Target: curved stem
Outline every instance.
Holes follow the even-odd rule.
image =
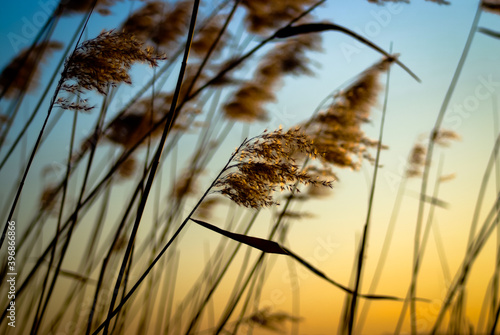
[[[440,130],[443,119],[449,103],[453,94],[459,78],[472,44],[481,14],[481,2],[479,2],[477,10],[469,32],[469,35],[465,45],[460,59],[449,87],[442,104],[435,124],[430,136],[426,152],[426,156],[421,187],[419,205],[414,240],[413,261],[413,265],[410,294],[409,293],[410,304],[411,334],[413,335],[417,333],[416,303],[415,299],[417,288],[417,282],[419,262],[420,242],[425,203],[424,199],[427,193],[427,187],[430,169],[432,161],[433,152],[435,141]]]

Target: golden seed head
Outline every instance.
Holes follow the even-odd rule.
[[[49,42],[36,44],[31,50],[28,48],[23,50],[4,68],[0,74],[0,91],[5,91],[5,97],[12,98],[22,92],[29,92],[33,90],[37,87],[40,75],[40,63],[43,63],[54,51],[62,48],[62,43],[55,41],[47,41]]]
[[[444,147],[446,147],[450,145],[452,141],[456,140],[460,140],[461,137],[455,132],[451,130],[442,129],[433,135],[435,143]]]
[[[218,192],[228,197],[239,205],[252,208],[260,208],[277,204],[272,195],[277,190],[285,190],[294,191],[297,184],[324,186],[331,187],[331,181],[319,179],[305,171],[301,171],[295,163],[294,155],[299,152],[308,155],[314,155],[314,149],[309,138],[297,128],[285,132],[281,129],[271,132],[266,132],[248,141],[232,160],[237,164],[230,166],[233,167],[215,183]]]
[[[252,79],[243,83],[230,100],[224,107],[225,116],[230,119],[239,121],[248,122],[263,121],[267,120],[267,112],[264,107],[268,103],[275,101],[275,91],[280,85],[284,76],[290,74],[292,75],[313,74],[309,67],[310,62],[306,55],[307,51],[320,49],[320,35],[310,35],[304,35],[288,39],[284,42],[278,44],[265,55],[256,69]]]
[[[386,70],[393,59],[383,59],[365,71],[349,86],[335,96],[333,101],[326,111],[320,113],[314,117],[307,123],[306,130],[312,139],[315,152],[322,160],[340,167],[348,167],[355,170],[359,169],[363,158],[372,160],[371,156],[366,152],[367,148],[376,147],[378,143],[366,137],[361,127],[364,123],[368,122],[371,111],[377,100],[381,87],[379,83],[379,75]]]
[[[88,12],[91,8],[94,2],[93,0],[66,0],[61,2],[58,8],[58,15],[69,15]],[[119,0],[98,0],[95,6],[95,11],[102,15],[107,15],[111,14],[110,8]]]
[[[141,42],[136,41],[133,36],[124,32],[111,31],[102,31],[96,38],[86,41],[79,45],[71,56],[66,61],[65,68],[63,72],[63,78],[65,82],[63,89],[69,90],[71,86],[67,81],[74,81],[80,89],[91,90],[95,90],[102,94],[106,94],[107,86],[115,86],[120,83],[124,83],[131,84],[131,79],[128,72],[132,65],[138,62],[145,62],[152,66],[157,66],[157,60],[164,58],[153,55],[152,49],[144,48]]]
[[[295,18],[305,11],[310,6],[316,2],[312,0],[299,0],[277,1],[255,0],[242,0],[241,4],[246,10],[245,22],[250,32],[266,35],[282,27],[291,20]]]

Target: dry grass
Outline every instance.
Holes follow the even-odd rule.
[[[327,281],[345,298],[344,311],[339,314],[339,333],[366,333],[366,317],[381,299],[400,305],[400,319],[393,315],[395,334],[407,324],[413,334],[421,333],[415,313],[430,301],[416,291],[429,235],[434,232],[442,269],[452,281],[428,330],[435,334],[495,333],[500,312],[499,294],[500,254],[499,203],[495,200],[486,214],[482,210],[491,176],[496,176],[496,196],[500,187],[500,169],[497,164],[500,139],[496,141],[484,174],[464,256],[453,280],[439,235],[434,212],[449,205],[440,196],[440,184],[455,178],[455,174],[443,174],[439,165],[432,195],[428,193],[430,170],[434,173],[433,146],[446,147],[461,137],[454,131],[441,128],[443,116],[464,65],[482,10],[498,14],[498,1],[481,1],[469,38],[428,143],[416,143],[409,154],[386,235],[368,293],[362,284],[367,255],[373,261],[369,231],[380,224],[371,213],[377,208],[375,188],[382,150],[391,150],[382,142],[383,120],[377,141],[365,134],[384,91],[383,121],[387,110],[389,69],[395,63],[419,80],[397,57],[343,26],[315,21],[314,10],[325,1],[300,0],[280,1],[218,1],[198,11],[199,1],[150,1],[134,5],[119,27],[83,41],[93,15],[114,15],[115,1],[62,1],[31,47],[21,51],[0,73],[1,100],[12,105],[0,115],[2,159],[1,174],[16,165],[20,176],[10,179],[2,202],[6,219],[18,221],[16,240],[16,328],[9,327],[7,306],[2,299],[1,331],[6,334],[17,333],[45,334],[64,332],[74,334],[171,334],[279,332],[306,333],[311,329],[300,329],[313,312],[301,309],[300,275],[312,274]],[[293,251],[309,241],[292,239],[293,225],[321,219],[336,234],[332,221],[333,211],[323,218],[314,205],[336,201],[343,190],[330,191],[339,181],[338,175],[368,166],[374,171],[363,234],[349,285],[332,280],[345,274],[305,260]],[[322,50],[322,32],[340,31],[384,56],[334,92],[309,117],[286,130],[281,128],[259,133],[254,128],[271,118],[269,108],[288,79],[315,75],[311,54]],[[376,290],[389,252],[407,182],[421,183],[408,295],[402,296]],[[496,232],[495,261],[480,321],[474,324],[467,313],[468,280],[476,274],[472,268]],[[287,272],[293,274],[291,300],[291,311],[265,307],[263,293],[276,261],[270,254],[290,256]],[[50,40],[61,16],[84,16],[53,77],[47,83],[43,66],[64,44]],[[31,184],[45,139],[61,145],[52,149],[54,153],[64,152],[59,174],[47,166],[39,186]],[[17,127],[17,112],[27,99],[39,99],[25,128]],[[221,237],[205,247],[205,261],[199,264],[199,236],[190,235],[198,228],[192,221],[206,227],[201,238]],[[9,271],[6,252],[10,240],[6,224],[1,240],[1,276],[4,281]],[[32,142],[33,126],[27,131],[40,106],[48,106],[44,122],[37,121],[36,140]],[[265,217],[271,221],[266,238],[257,237],[265,226]],[[360,197],[352,205],[356,212],[366,204]],[[324,291],[321,307],[332,301],[328,292]],[[135,79],[138,72],[152,75],[141,82]],[[31,194],[36,195],[36,206],[28,212]],[[90,132],[81,133],[83,122],[91,122]],[[239,145],[232,155],[229,149],[240,136]],[[360,313],[357,306],[359,300],[367,301]],[[198,279],[186,274],[197,269]],[[382,6],[386,0],[367,0]],[[0,295],[7,296],[6,286],[1,286]],[[195,218],[210,218],[212,225]],[[412,317],[405,323],[408,306]],[[59,133],[63,122],[68,133]],[[480,30],[495,38],[495,32]],[[178,73],[177,82],[168,76]],[[193,265],[184,260],[192,255]]]

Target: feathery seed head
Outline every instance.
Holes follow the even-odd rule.
[[[59,190],[58,189],[55,185],[50,185],[46,187],[45,187],[42,192],[40,198],[40,208],[42,211],[46,211],[52,214],[55,214],[56,207],[57,203]]]
[[[191,10],[193,6],[193,0],[184,0],[176,2],[172,10],[163,15],[153,31],[150,39],[155,45],[166,51],[172,46],[171,44],[177,41],[180,37],[184,35],[188,27]]]
[[[88,99],[81,99],[78,103],[74,102],[70,103],[68,99],[60,97],[55,101],[55,107],[58,107],[67,110],[79,111],[84,112],[89,112],[95,107],[88,104]]]
[[[226,19],[225,15],[218,15],[213,17],[209,23],[204,27],[195,35],[191,45],[191,52],[196,56],[200,57],[204,57],[212,45],[216,40],[223,26]],[[226,30],[218,42],[214,50],[216,52],[211,56],[214,57],[218,53],[220,53],[226,44],[226,42],[230,37],[229,32]]]
[[[118,173],[121,178],[123,179],[127,179],[133,176],[134,173],[137,167],[137,163],[135,158],[131,156],[130,156],[122,163],[118,169]]]
[[[61,1],[57,10],[58,15],[65,16],[63,15],[68,15],[84,13],[88,12],[91,8],[95,0],[64,0],[66,1]],[[95,10],[102,15],[107,15],[111,14],[110,8],[119,0],[97,0],[95,7]]]
[[[253,33],[265,35],[283,26],[284,24],[300,15],[308,7],[316,2],[313,0],[295,0],[277,1],[255,0],[242,0],[241,4],[247,11],[245,19],[249,31]]]
[[[121,26],[121,30],[133,36],[144,43],[148,42],[159,23],[163,14],[165,6],[165,3],[161,1],[150,1],[130,15]]]
[[[233,157],[235,164],[229,167],[227,173],[218,180],[215,185],[218,192],[228,197],[239,205],[252,208],[267,207],[278,203],[271,197],[276,190],[294,192],[297,182],[306,185],[312,184],[331,187],[331,181],[315,178],[297,166],[293,157],[295,151],[314,156],[314,149],[309,138],[297,128],[285,132],[281,129],[271,132],[265,132],[259,136],[247,141]]]
[[[147,134],[150,133],[152,126],[156,121],[154,117],[152,118],[150,113],[127,113],[115,119],[110,125],[106,133],[106,137],[112,142],[122,146],[125,148],[130,148],[134,145]],[[158,128],[150,135],[154,137],[161,134],[161,129]]]
[[[321,40],[320,36],[311,34],[291,38],[282,43],[277,44],[274,48],[267,53],[257,68],[252,79],[244,83],[236,92],[232,98],[224,107],[224,114],[229,119],[247,122],[262,121],[267,119],[267,114],[264,105],[275,100],[275,96],[274,92],[278,87],[282,81],[283,77],[288,74],[296,75],[313,73],[308,66],[309,60],[305,55],[306,51],[311,50],[318,50]]]
[[[141,43],[134,39],[132,35],[122,32],[111,31],[102,31],[96,38],[83,42],[66,61],[63,77],[64,81],[72,80],[75,81],[77,86],[88,91],[94,89],[102,94],[106,94],[107,85],[115,86],[120,83],[132,84],[128,71],[134,63],[141,62],[145,62],[152,66],[157,66],[157,60],[165,58],[153,55],[153,50],[150,48],[145,49]],[[68,90],[72,85],[65,83],[63,89]]]
[[[288,314],[284,312],[277,312],[271,313],[269,309],[265,308],[254,313],[244,320],[244,322],[250,325],[260,327],[267,329],[271,331],[280,332],[284,332],[283,328],[286,321],[295,322],[299,322],[301,319]]]
[[[198,168],[190,169],[185,172],[175,183],[170,193],[170,197],[175,198],[173,199],[179,200],[186,196],[195,194],[197,188],[195,183],[198,175],[202,173],[203,170]]]
[[[450,145],[452,140],[460,140],[460,135],[459,135],[455,132],[451,130],[442,129],[438,131],[439,132],[433,134],[433,136],[435,143],[441,146],[446,147]]]
[[[440,176],[439,178],[439,182],[446,182],[452,180],[456,178],[456,174],[455,173],[451,173],[449,174]]]
[[[220,198],[218,197],[210,197],[203,200],[203,201],[197,209],[196,212],[196,216],[204,219],[208,219],[211,217],[212,211],[215,206],[220,203]]]
[[[242,121],[246,122],[263,121],[267,120],[267,113],[263,105],[274,100],[275,96],[270,89],[263,84],[252,82],[245,82],[234,95],[232,99],[224,106],[224,114],[228,119]]]

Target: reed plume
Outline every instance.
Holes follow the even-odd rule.
[[[88,332],[129,333],[135,325],[137,333],[216,333],[209,326],[220,311],[219,306],[212,305],[215,289],[227,291],[232,272],[225,272],[233,267],[241,269],[232,297],[227,301],[229,313],[219,329],[224,332],[234,311],[241,310],[233,334],[241,324],[257,331],[281,332],[288,321],[298,325],[300,312],[296,307],[306,291],[293,290],[292,314],[269,309],[256,310],[260,298],[265,299],[264,280],[272,272],[260,258],[253,269],[249,267],[254,255],[236,256],[240,247],[253,238],[249,234],[252,225],[262,219],[256,209],[284,202],[271,216],[276,221],[266,242],[276,239],[284,241],[291,226],[287,221],[311,217],[310,212],[292,208],[293,203],[329,196],[338,166],[358,170],[364,160],[375,162],[370,154],[380,143],[368,137],[362,129],[370,121],[382,87],[379,78],[396,59],[384,51],[387,58],[367,70],[334,96],[334,101],[300,128],[268,132],[243,142],[204,193],[200,192],[198,179],[219,155],[215,151],[235,129],[216,112],[222,106],[225,119],[248,122],[263,121],[268,118],[267,104],[274,102],[286,76],[312,75],[314,68],[308,54],[320,50],[321,30],[342,32],[382,52],[346,28],[323,22],[309,23],[307,13],[325,0],[297,0],[275,1],[252,0],[209,2],[196,20],[198,1],[184,0],[168,1],[146,0],[114,31],[103,32],[96,38],[81,44],[69,43],[68,49],[79,45],[68,59],[22,180],[17,194],[8,219],[16,219],[22,186],[31,182],[26,176],[35,156],[49,135],[61,114],[49,116],[53,107],[87,113],[94,108],[90,99],[68,100],[59,91],[82,95],[92,90],[106,96],[94,131],[74,152],[73,130],[65,177],[57,183],[45,182],[31,223],[19,222],[20,258],[37,262],[19,262],[23,272],[18,293],[40,300],[39,311],[25,303],[17,310],[35,321],[33,333],[58,332],[71,323],[68,332],[79,333],[88,316]],[[230,206],[225,224],[240,236],[239,245],[220,243],[207,259],[206,268],[181,303],[177,303],[187,286],[177,283],[184,268],[185,248],[174,242],[192,216],[208,218],[216,205],[230,202],[252,209],[250,213]],[[40,62],[62,45],[51,41],[39,44],[15,58],[0,74],[0,88],[10,98],[36,88]],[[154,75],[120,112],[110,116],[118,91],[109,88],[124,83],[131,84],[131,66],[140,62],[155,66],[162,57],[153,51],[174,55],[168,64]],[[108,14],[118,0],[49,1],[56,11],[40,34],[61,16],[88,13],[95,6],[94,13]],[[403,180],[425,174],[427,154],[432,158],[432,150],[417,142],[411,153]],[[167,76],[175,67],[185,41],[187,45],[176,89],[164,92],[163,85],[174,83]],[[429,141],[445,147],[460,136],[437,126]],[[55,283],[59,275],[76,282],[65,303],[49,302],[49,298],[63,294],[67,283]],[[190,164],[183,169],[177,160],[177,152],[184,156],[196,137],[199,148]],[[161,164],[172,169],[163,171],[181,177],[167,190],[157,178]],[[89,241],[78,269],[67,259],[87,237]],[[231,32],[225,28],[242,34],[234,42],[243,48],[248,40],[249,52],[235,53],[227,43]],[[499,14],[499,0],[481,0],[481,10]],[[15,99],[11,109],[0,111],[0,125],[13,123]],[[421,203],[430,202],[433,210],[445,203],[436,196],[427,195],[423,189]],[[129,196],[121,211],[114,208],[113,195],[117,191]],[[366,223],[368,227],[375,190],[376,173],[380,156],[378,151]],[[53,85],[48,85],[30,119],[38,120],[37,111],[45,103]],[[181,215],[192,203],[192,194],[203,194],[185,220],[180,223]],[[492,320],[500,314],[495,291],[488,312]],[[354,302],[361,297],[361,285],[353,290],[339,285]],[[263,54],[243,77],[244,66],[257,51]],[[89,289],[94,285],[99,277],[92,308],[87,311]],[[417,245],[418,265],[422,262],[426,236]],[[106,143],[117,153],[123,153],[116,161],[105,154]],[[291,268],[292,289],[298,287],[300,273]],[[451,312],[449,319],[451,323],[466,319],[466,314]],[[50,241],[45,234],[55,223],[52,214],[58,214],[57,226]],[[244,307],[238,305],[238,291],[249,294]],[[33,135],[23,130],[16,141],[26,140],[28,146]],[[410,2],[406,0],[366,0],[378,4]],[[156,202],[147,204],[148,194],[157,186]],[[359,250],[359,283],[362,261],[368,255],[363,248]],[[117,183],[136,178],[136,189]],[[359,326],[354,332],[363,332],[353,306],[351,316]],[[234,92],[219,90],[220,85],[234,84]],[[142,318],[138,323],[130,316],[142,308]],[[249,30],[237,30],[235,20],[243,21]],[[327,277],[306,262],[300,262],[317,275]],[[436,185],[452,178],[438,173]],[[405,189],[402,182],[397,197],[398,208]],[[81,187],[79,199],[71,199],[76,187]],[[27,159],[25,149],[19,149],[21,162]],[[367,227],[361,245],[369,245]],[[85,22],[74,36],[87,31]],[[160,143],[153,158],[151,149],[156,142]],[[442,5],[450,3],[445,0],[427,0]],[[456,309],[467,306],[456,298]],[[202,109],[204,123],[195,120]],[[44,267],[47,271],[45,282],[40,281]],[[103,158],[103,165],[96,166],[96,158]],[[153,92],[153,96],[141,98],[145,92]],[[219,56],[236,55],[227,61]],[[483,29],[490,36],[496,37],[495,32]],[[153,214],[142,216],[151,206]],[[192,319],[187,332],[182,328]],[[47,324],[49,314],[57,316]],[[163,264],[158,261],[169,251]],[[91,227],[79,229],[90,221]],[[216,225],[224,224],[219,216]],[[234,11],[228,14],[228,3]],[[422,236],[418,228],[414,236]],[[13,162],[14,155],[4,162]],[[474,331],[481,334],[479,325]]]
[[[27,48],[21,51],[2,71],[0,75],[0,91],[5,91],[5,97],[12,98],[22,92],[30,92],[37,88],[40,75],[40,64],[45,62],[47,59],[53,52],[62,48],[62,43],[55,41],[41,42],[32,48]]]
[[[416,143],[413,147],[409,156],[407,168],[405,173],[407,178],[417,177],[422,176],[424,168],[426,164],[426,147],[420,143]],[[434,134],[434,140],[436,144],[446,148],[450,145],[450,141],[455,140],[459,140],[460,136],[453,131],[449,130],[442,129]]]
[[[327,165],[307,165],[305,169],[309,174],[318,178],[329,179],[335,181],[339,180],[336,174],[332,171],[331,166]],[[323,187],[319,187],[316,185],[309,185],[306,190],[304,196],[305,196],[304,200],[315,198],[323,198],[332,194],[332,189]],[[301,200],[296,195],[293,200]]]
[[[254,326],[266,329],[270,331],[279,332],[284,332],[283,326],[287,321],[294,322],[298,322],[302,319],[291,315],[285,312],[276,312],[272,313],[269,309],[265,308],[254,313],[245,319],[244,323],[250,326]]]
[[[204,57],[218,37],[220,32],[222,29],[227,18],[226,15],[217,15],[212,18],[209,23],[198,32],[195,36],[191,46],[191,51],[194,56],[200,57]],[[227,31],[222,35],[215,48],[213,56],[217,56],[226,46],[226,42],[230,39],[231,35]]]
[[[207,219],[211,218],[214,207],[221,203],[220,198],[218,197],[207,197],[200,205],[197,209],[195,213],[196,217],[198,217],[202,219]]]
[[[56,13],[62,16],[85,13],[89,11],[92,7],[94,0],[67,0],[65,1],[61,1],[57,9]],[[95,6],[95,10],[102,15],[110,15],[111,13],[110,9],[114,4],[121,0],[97,0]]]
[[[288,210],[281,213],[277,214],[278,218],[280,216],[283,218],[296,220],[300,220],[306,218],[311,218],[315,216],[313,213],[305,211],[294,211]]]
[[[267,112],[263,105],[274,100],[275,96],[270,90],[271,88],[266,86],[265,82],[260,83],[252,82],[245,82],[234,95],[232,99],[224,107],[224,114],[228,119],[242,121],[246,122],[263,121],[267,120]]]
[[[495,14],[500,14],[500,1],[498,0],[482,0],[481,3],[481,8],[485,11]]]
[[[307,51],[321,51],[321,36],[316,34],[312,34],[310,35],[300,35],[290,39],[274,48],[267,54],[259,68],[259,75],[264,78],[271,81],[273,80],[277,81],[284,75],[311,75],[310,60],[306,55]]]
[[[242,148],[233,158],[234,165],[230,166],[227,170],[237,170],[225,174],[213,185],[218,189],[217,192],[228,197],[239,205],[251,208],[260,208],[278,204],[273,197],[273,193],[278,189],[282,191],[286,190],[293,191],[296,183],[331,187],[333,182],[315,177],[302,170],[296,165],[293,156],[297,151],[303,153],[313,158],[317,157],[317,153],[310,139],[298,127],[284,132],[280,129],[270,133],[265,133],[246,142]]]
[[[137,162],[135,158],[131,156],[130,156],[120,165],[117,171],[119,176],[123,179],[127,179],[133,176],[133,175],[137,168]]]
[[[132,35],[137,39],[145,43],[149,41],[161,19],[165,7],[165,3],[161,1],[150,1],[145,3],[143,7],[139,8],[128,17],[121,26],[120,30]]]
[[[386,58],[365,71],[358,79],[345,90],[337,94],[334,101],[325,112],[320,113],[307,123],[307,133],[314,139],[314,145],[324,160],[331,164],[341,167],[349,167],[353,169],[358,169],[363,158],[371,158],[366,148],[376,147],[377,142],[367,138],[361,128],[362,124],[367,123],[370,119],[370,113],[377,100],[378,95],[382,87],[379,82],[379,75],[387,70],[393,59]],[[358,157],[357,161],[354,157]]]
[[[152,133],[151,129],[154,124],[160,121],[163,116],[169,112],[170,103],[166,101],[171,97],[165,93],[159,93],[154,98],[148,97],[141,99],[130,106],[125,113],[115,118],[109,125],[105,133],[107,139],[113,143],[121,146],[126,149],[131,148],[148,133],[154,138],[160,136],[162,131],[161,127],[157,127]]]
[[[135,39],[132,35],[124,32],[111,31],[102,31],[96,38],[84,42],[78,46],[66,62],[63,74],[63,81],[76,81],[76,86],[66,83],[62,87],[65,91],[74,92],[75,88],[89,90],[95,90],[104,95],[109,86],[115,86],[120,83],[132,84],[128,71],[134,63],[140,62],[147,63],[151,66],[157,66],[157,61],[165,58],[154,55],[152,48],[143,48],[143,44]]]
[[[407,177],[416,177],[422,175],[422,170],[425,164],[426,150],[425,146],[417,142],[413,147],[409,157],[408,166],[405,173]]]
[[[125,148],[130,148],[132,147],[149,132],[154,121],[154,117],[146,113],[128,113],[115,119],[110,125],[106,132],[106,138],[112,142]],[[150,134],[155,137],[161,135],[161,129]]]
[[[204,170],[197,168],[193,168],[184,172],[182,176],[175,182],[170,193],[170,198],[174,199],[178,201],[183,198],[190,195],[194,195],[198,188],[196,182],[197,178]]]
[[[224,107],[224,115],[229,119],[247,122],[262,121],[267,119],[267,114],[264,105],[275,100],[275,96],[274,92],[282,81],[283,76],[290,74],[292,75],[313,74],[309,67],[309,60],[306,56],[307,51],[320,49],[321,39],[319,35],[301,35],[278,45],[267,53],[257,68],[251,80],[247,81],[235,92],[233,97]]]
[[[192,1],[182,1],[176,2],[170,10],[167,9],[168,4],[161,1],[152,1],[147,3],[129,16],[121,26],[121,30],[132,35],[147,45],[152,45],[166,53],[172,49],[172,44],[177,42],[187,31],[190,14],[190,9],[192,6]]]
[[[88,99],[82,99],[77,102],[70,102],[65,98],[60,97],[56,100],[55,105],[55,107],[58,107],[67,110],[79,111],[84,112],[88,112],[92,110],[96,106],[92,106],[88,104]],[[71,88],[71,90],[77,90],[76,86],[75,88]]]
[[[449,173],[451,174],[441,175],[438,180],[440,183],[445,182],[447,182],[455,179],[456,178],[456,174],[454,173]]]
[[[193,4],[193,0],[177,1],[172,9],[172,10],[163,15],[151,35],[151,41],[159,48],[163,48],[166,52],[173,42],[176,42],[180,37],[184,36],[188,28],[191,11]]]
[[[52,185],[47,185],[43,190],[40,196],[40,210],[50,212],[51,214],[55,214],[56,208],[58,198],[57,197],[59,190],[56,186]]]
[[[244,0],[240,3],[246,10],[245,22],[246,22],[248,30],[253,33],[265,35],[281,27],[289,21],[297,17],[307,9],[307,8],[316,2],[312,0],[297,0],[277,1],[255,0]]]

